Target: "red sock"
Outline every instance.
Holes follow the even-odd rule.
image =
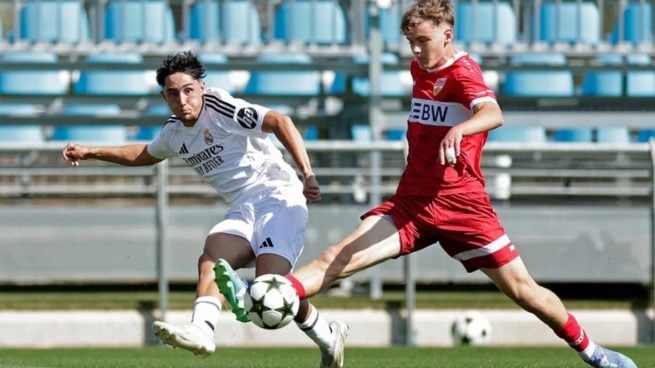
[[[290,274],[289,273],[286,277],[293,285],[298,295],[300,300],[304,300],[306,296],[306,292],[304,287],[301,283],[297,278]]]
[[[573,348],[577,351],[583,351],[587,347],[589,343],[589,339],[587,335],[574,317],[573,315],[569,314],[569,317],[566,323],[558,330],[554,328],[554,331],[559,337],[563,339]]]

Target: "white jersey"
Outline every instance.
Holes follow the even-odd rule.
[[[206,179],[223,198],[230,204],[266,190],[287,187],[296,187],[298,195],[302,196],[302,185],[294,169],[284,161],[281,153],[262,130],[263,119],[269,109],[231,96],[227,91],[220,89],[207,89],[204,95],[204,102],[199,119],[193,127],[186,127],[175,115],[171,116],[157,137],[149,143],[147,149],[152,156],[162,159],[175,156],[180,157],[202,177]]]

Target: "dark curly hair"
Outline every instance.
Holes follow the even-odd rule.
[[[405,35],[410,33],[420,24],[425,21],[430,21],[436,26],[445,23],[453,27],[455,26],[454,11],[451,0],[420,0],[408,8],[401,18],[401,32]]]
[[[197,80],[200,80],[206,76],[206,71],[204,66],[194,54],[190,51],[185,51],[166,56],[156,71],[156,79],[158,84],[162,87],[164,86],[165,80],[168,76],[179,72],[187,74]]]

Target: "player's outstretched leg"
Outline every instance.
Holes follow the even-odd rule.
[[[332,334],[333,341],[331,345],[325,349],[321,348],[321,357],[320,368],[342,368],[344,365],[344,359],[345,341],[348,335],[349,329],[348,325],[340,321],[334,321],[329,324]]]
[[[193,324],[187,324],[179,326],[161,321],[155,321],[153,324],[155,334],[164,344],[190,351],[197,355],[204,357],[211,355],[215,351],[216,345],[213,334],[209,334],[207,331],[203,331],[201,327]]]
[[[622,354],[602,347],[597,345],[590,359],[585,361],[591,366],[597,368],[637,368],[637,366],[631,359],[626,356]]]
[[[219,258],[216,263],[214,268],[215,274],[215,281],[221,293],[226,299],[231,306],[232,311],[235,315],[237,320],[244,322],[249,322],[250,320],[245,309],[244,302],[244,296],[247,289],[247,285],[232,268],[226,260]]]

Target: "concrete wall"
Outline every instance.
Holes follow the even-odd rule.
[[[54,207],[8,206],[0,208],[0,284],[79,282],[135,282],[156,280],[155,209],[148,207]],[[591,206],[505,207],[496,208],[510,237],[522,253],[524,261],[538,281],[649,282],[652,258],[650,250],[649,215],[647,208],[595,207]],[[223,206],[176,207],[171,207],[169,232],[170,246],[170,276],[172,280],[192,282],[196,279],[196,264],[207,232],[222,216],[225,210]],[[312,206],[305,250],[299,263],[304,264],[314,257],[327,245],[337,241],[353,229],[366,206]],[[457,282],[481,282],[487,280],[480,273],[466,274],[458,262],[451,259],[436,245],[418,253],[411,258],[417,268],[416,277],[422,281]],[[403,281],[402,260],[394,260],[375,267],[353,277],[360,280],[376,275],[387,281]]]

